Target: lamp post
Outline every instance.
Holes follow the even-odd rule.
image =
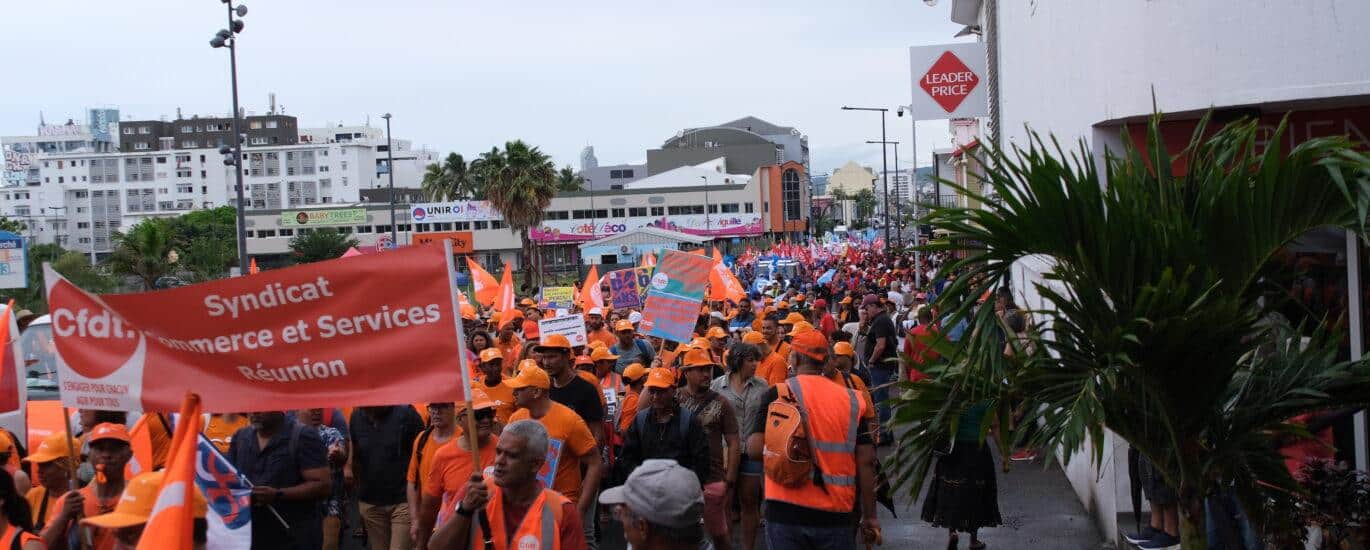
[[[709,197],[709,181],[707,176],[700,176],[704,183],[705,202],[706,230],[706,235],[711,236],[710,200]]]
[[[884,210],[885,244],[887,253],[892,251],[892,245],[890,232],[889,213],[889,185],[886,152],[882,144],[882,174],[884,183],[885,206]],[[875,111],[880,113],[881,117],[881,142],[886,141],[886,126],[885,122],[888,109],[884,108],[843,106],[841,110],[858,111]]]
[[[868,140],[866,144],[882,144],[882,150],[887,146],[892,145],[894,150],[893,158],[896,169],[895,194],[899,195],[899,187],[898,170],[899,172],[898,151],[897,147],[900,141],[886,141]],[[895,219],[894,224],[896,228],[895,239],[902,244],[902,231],[900,228],[900,219],[902,212],[898,199],[896,197],[895,204]]]
[[[916,124],[917,120],[914,116],[912,105],[897,107],[897,116],[902,118],[907,108],[910,116],[911,126],[911,158],[910,183],[912,187],[914,197],[918,197],[917,174],[917,133]],[[921,254],[918,248],[920,244],[920,232],[918,210],[918,204],[915,199],[914,206],[914,234],[915,288],[921,288],[922,275]],[[934,187],[939,195],[934,198],[934,204],[940,205],[940,188],[934,176]],[[934,165],[937,163],[934,155]]]
[[[247,6],[240,4],[235,8],[231,0],[221,0],[227,9],[228,28],[219,30],[209,44],[214,48],[228,47],[230,55],[230,70],[231,80],[233,144],[221,146],[219,150],[221,154],[233,154],[232,159],[225,159],[225,164],[233,167],[235,173],[236,191],[237,244],[239,260],[240,275],[245,275],[250,271],[246,243],[245,203],[243,177],[241,164],[243,136],[241,130],[239,111],[238,84],[236,70],[236,36],[245,28],[241,18],[247,14]]]
[[[398,243],[396,219],[396,201],[394,183],[393,148],[391,137],[391,113],[385,113],[382,116],[386,123],[387,157],[387,171],[389,183],[390,212],[391,224],[391,248],[398,247]]]

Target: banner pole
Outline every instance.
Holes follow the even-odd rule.
[[[463,393],[463,398],[466,414],[465,427],[473,463],[478,472],[480,468],[477,429],[474,417],[472,394],[472,389],[463,322],[458,301],[458,289],[455,278],[455,264],[453,258],[452,243],[450,239],[444,239],[443,244],[449,280],[451,304],[457,336],[459,362]]]

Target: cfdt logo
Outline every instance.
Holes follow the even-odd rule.
[[[415,221],[422,221],[427,218],[427,213],[424,208],[418,207],[413,209],[412,214],[412,219]]]

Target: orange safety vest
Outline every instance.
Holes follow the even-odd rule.
[[[41,538],[36,535],[22,531],[17,528],[13,525],[8,525],[3,534],[0,534],[0,549],[20,548],[29,542],[36,541],[41,542]]]
[[[559,535],[563,520],[563,508],[570,500],[554,490],[544,488],[541,493],[528,510],[511,539],[504,539],[505,532],[502,490],[491,482],[486,482],[489,493],[489,499],[483,511],[492,533],[491,539],[494,550],[522,550],[526,549],[541,550],[560,550]],[[473,522],[471,527],[472,539],[470,548],[484,548],[485,535],[478,522]]]
[[[819,375],[798,375],[787,380],[788,388],[807,417],[806,431],[814,451],[814,466],[821,472],[822,486],[814,484],[812,480],[797,487],[787,487],[766,477],[764,485],[764,493],[767,499],[827,512],[846,513],[853,511],[856,503],[857,471],[855,452],[858,423],[866,404],[852,390],[833,384],[831,380]]]

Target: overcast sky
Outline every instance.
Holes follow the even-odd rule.
[[[455,151],[471,157],[507,140],[521,138],[547,151],[559,165],[577,165],[581,148],[593,144],[601,164],[645,161],[646,153],[683,128],[716,124],[751,114],[809,135],[813,171],[823,174],[851,159],[879,168],[880,148],[863,141],[880,138],[879,114],[840,111],[842,104],[889,107],[888,139],[901,141],[901,165],[908,166],[909,120],[894,117],[893,106],[910,101],[907,46],[951,42],[959,27],[948,20],[949,0],[930,8],[921,0],[773,0],[665,2],[616,0],[489,2],[437,0],[245,0],[250,7],[239,55],[240,94],[245,109],[265,112],[269,92],[307,128],[342,123],[384,125],[379,114],[393,112],[393,134],[442,152]],[[83,118],[86,106],[118,106],[126,119],[173,117],[178,106],[187,115],[229,112],[227,51],[210,49],[208,39],[227,23],[223,5],[215,0],[63,0],[7,3],[0,19],[0,68],[5,75],[0,101],[0,135],[33,134],[41,110],[49,122]],[[946,121],[919,123],[919,157],[925,166],[932,147],[949,145]]]

